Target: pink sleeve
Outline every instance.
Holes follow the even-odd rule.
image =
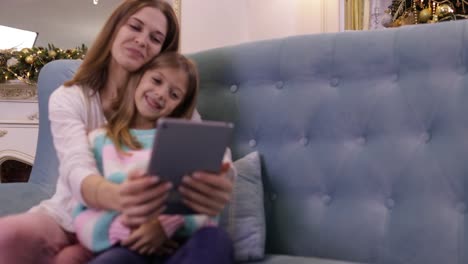
[[[121,222],[122,216],[120,215],[113,220],[109,229],[109,240],[112,245],[116,244],[116,243],[126,239],[130,236],[130,229],[122,224],[122,220]]]
[[[170,238],[179,228],[183,226],[184,222],[184,217],[180,215],[160,215],[158,218],[163,229],[167,237]]]

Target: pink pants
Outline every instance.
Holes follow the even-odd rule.
[[[75,235],[64,230],[54,219],[47,215],[42,213],[24,213],[0,218],[0,263],[31,264],[29,263],[46,264],[54,264],[69,263],[71,264],[86,263],[93,258],[93,254],[77,242]]]

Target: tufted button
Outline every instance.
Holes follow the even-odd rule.
[[[393,209],[393,208],[395,204],[394,200],[390,198],[389,197],[386,201],[386,207],[389,209]]]
[[[230,90],[233,94],[234,93],[237,92],[238,88],[238,86],[236,85],[231,85]]]
[[[363,136],[362,136],[357,139],[357,143],[360,145],[364,145],[366,142],[366,138]]]
[[[331,86],[336,87],[339,85],[339,79],[337,78],[332,78],[330,82]]]
[[[284,83],[282,81],[278,81],[277,83],[276,81],[276,88],[278,89],[282,89],[284,87]]]
[[[431,140],[431,136],[430,133],[426,132],[424,132],[421,137],[422,137],[422,141],[426,143],[427,143]]]
[[[331,202],[331,197],[328,195],[324,195],[322,199],[323,199],[323,203],[326,205],[329,205]]]
[[[392,75],[392,80],[393,82],[397,82],[399,79],[399,75],[400,74],[396,73]]]
[[[276,193],[272,193],[270,197],[270,200],[273,201],[277,200],[277,194]]]
[[[304,146],[308,145],[309,141],[310,140],[306,137],[304,137],[300,139],[300,144],[302,144]]]
[[[466,213],[467,208],[465,203],[461,202],[459,202],[456,206],[456,208],[459,212],[463,214]]]
[[[248,141],[250,142],[248,143],[250,147],[255,147],[257,144],[256,140],[252,139]]]

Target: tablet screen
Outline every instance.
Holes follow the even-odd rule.
[[[173,214],[186,214],[194,212],[183,206],[180,200],[180,195],[176,190],[181,183],[183,175],[189,175],[196,171],[205,171],[215,173],[220,171],[224,154],[231,141],[233,129],[233,123],[213,121],[194,121],[183,119],[164,118],[159,120],[156,131],[156,135],[148,170],[148,174],[152,175],[156,175],[164,181],[169,181],[173,183],[174,188],[168,200],[168,210],[164,213]]]

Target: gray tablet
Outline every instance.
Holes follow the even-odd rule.
[[[148,174],[152,175],[156,175],[164,181],[169,181],[173,183],[174,188],[169,195],[166,214],[190,214],[194,212],[182,204],[180,195],[177,191],[177,187],[181,184],[182,177],[197,171],[220,172],[223,157],[232,137],[233,127],[232,123],[213,121],[194,121],[183,119],[163,118],[158,120],[156,134],[148,170]]]

